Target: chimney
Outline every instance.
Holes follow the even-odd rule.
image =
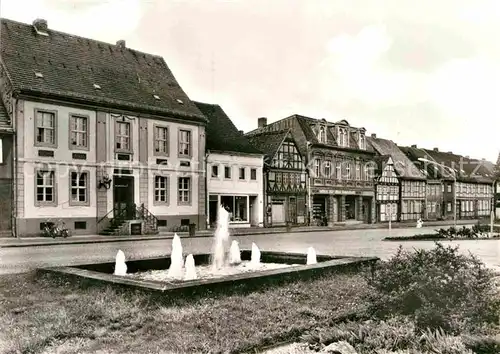
[[[453,152],[451,151],[446,152],[449,154],[453,154]]]
[[[417,145],[415,144],[410,146],[412,147],[410,148],[417,148]]]
[[[375,133],[372,133],[371,136],[372,138],[376,138],[377,137]]]
[[[239,130],[239,132],[240,134],[244,135],[244,131],[243,130]]]
[[[265,117],[260,117],[262,118],[258,118],[258,128],[262,128],[267,126],[267,118]]]
[[[435,147],[433,150],[437,152],[439,152],[439,149]]]
[[[119,40],[116,42],[116,46],[118,46],[120,48],[126,48],[126,44],[125,40]]]
[[[38,18],[34,20],[32,24],[38,34],[43,34],[47,35],[47,28],[48,30],[47,21],[44,19],[40,19]]]
[[[465,156],[466,159],[470,159],[470,156],[468,155]]]

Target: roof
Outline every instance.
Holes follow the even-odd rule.
[[[484,160],[473,159],[449,152],[443,152],[436,149],[426,149],[413,146],[411,147],[399,147],[414,161],[421,157],[447,167],[447,170],[442,167],[436,166],[431,163],[423,161],[418,161],[422,169],[426,168],[428,172],[428,178],[453,180],[453,175],[449,168],[454,169],[458,181],[466,182],[485,183],[493,183],[494,173],[491,167],[492,163]]]
[[[167,115],[180,118],[205,122],[205,118],[188,97],[178,83],[162,57],[137,51],[129,48],[48,29],[47,36],[38,34],[32,25],[1,18],[1,58],[11,80],[14,92],[34,96],[47,97],[81,103],[91,103],[101,106],[159,115]],[[34,73],[40,73],[44,77],[37,77]],[[158,95],[158,100],[152,95]]]
[[[263,132],[259,134],[255,134],[247,137],[248,139],[253,146],[257,147],[264,153],[267,158],[272,159],[276,154],[278,150],[289,133],[289,130],[281,130],[278,131]]]
[[[414,147],[409,147],[397,146],[414,164],[428,179],[451,179],[449,173],[445,173],[434,165],[429,163],[425,163],[419,160],[421,158],[425,159],[432,160],[431,156],[430,156],[422,149]]]
[[[413,163],[399,148],[393,141],[386,139],[371,137],[366,137],[367,141],[373,148],[378,154],[391,156],[394,165],[394,169],[398,175],[400,177],[408,179],[426,179],[426,177]]]
[[[284,127],[280,129],[276,129],[284,120],[289,121],[293,120],[303,133],[307,141],[308,141],[315,145],[329,147],[333,147],[341,149],[351,149],[372,152],[372,151],[359,149],[359,144],[356,132],[359,131],[365,132],[365,128],[359,128],[351,127],[347,121],[343,120],[334,123],[328,122],[324,119],[318,119],[296,114],[293,115],[267,125],[263,127],[258,128],[247,133],[246,136],[251,136],[273,131],[282,130]],[[351,128],[349,143],[350,141],[349,147],[339,146],[336,137],[335,126],[346,126]],[[326,143],[321,143],[318,138],[318,130],[320,126],[326,127],[327,141]]]
[[[231,120],[220,106],[215,104],[210,104],[198,102],[194,102],[200,111],[209,119],[206,128],[206,133],[207,137],[206,142],[206,149],[208,150],[226,152],[232,152],[262,155],[262,152],[258,149],[254,147],[241,131],[239,131]]]

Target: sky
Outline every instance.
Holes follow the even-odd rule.
[[[220,104],[239,129],[246,132],[257,128],[257,117],[267,117],[269,123],[296,113],[335,122],[344,118],[353,126],[366,128],[367,133],[392,140],[399,144],[439,149],[495,162],[500,149],[500,0],[182,0],[0,0],[0,16],[30,24],[36,18],[46,18],[49,28],[112,43],[123,38],[130,48],[163,56],[179,83],[192,100]]]

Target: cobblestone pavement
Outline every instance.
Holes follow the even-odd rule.
[[[390,232],[386,229],[370,229],[344,231],[271,234],[265,234],[235,237],[239,242],[242,249],[250,249],[253,241],[257,244],[261,250],[306,253],[308,246],[314,246],[318,254],[325,254],[355,256],[376,256],[384,259],[394,254],[400,244],[407,248],[433,248],[434,242],[430,241],[400,242],[392,242],[382,241]],[[127,259],[133,259],[169,255],[172,241],[168,239],[89,244],[68,244],[53,246],[46,246],[11,248],[0,248],[0,274],[24,272],[38,267],[55,266],[113,261],[117,251],[121,249],[125,254]],[[490,266],[500,268],[500,240],[466,240],[445,242],[449,244],[460,245],[460,249],[464,252],[470,251],[478,256]],[[201,253],[210,252],[212,239],[208,237],[182,238],[184,253]],[[431,233],[434,228],[430,227],[419,228],[393,229],[390,236],[408,236],[420,233]]]

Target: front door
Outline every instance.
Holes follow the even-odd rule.
[[[134,195],[134,176],[115,176],[113,179],[114,183],[113,190],[113,197],[114,201],[115,215],[123,215],[127,219],[133,219],[135,214]]]

